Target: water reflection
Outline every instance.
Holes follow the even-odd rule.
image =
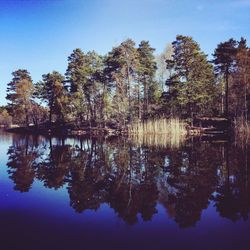
[[[137,146],[124,139],[109,141],[96,140],[56,139],[46,139],[42,137],[20,136],[13,136],[13,142],[8,151],[8,170],[9,178],[13,181],[15,190],[26,193],[30,190],[35,179],[40,180],[46,188],[59,189],[66,185],[70,201],[70,205],[76,212],[81,213],[88,209],[95,210],[99,208],[101,204],[106,203],[128,224],[136,224],[140,216],[145,221],[151,220],[157,212],[157,203],[164,206],[168,215],[181,227],[188,227],[193,226],[200,220],[202,211],[207,208],[210,203],[214,204],[219,215],[234,221],[248,218],[250,208],[249,167],[249,149],[247,145],[241,147],[227,143],[188,142],[178,147],[163,147]]]

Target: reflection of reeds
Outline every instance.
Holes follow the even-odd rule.
[[[156,120],[150,120],[143,122],[135,123],[130,126],[128,131],[131,138],[136,144],[141,145],[155,146],[166,147],[164,146],[178,147],[184,142],[187,132],[185,127],[185,123],[177,119],[160,119]]]
[[[245,119],[236,119],[234,123],[234,129],[236,137],[236,142],[241,143],[248,143],[250,138],[250,124],[249,122],[244,120]]]

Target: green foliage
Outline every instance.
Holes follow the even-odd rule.
[[[211,112],[211,108],[213,103],[215,91],[215,83],[212,65],[208,62],[207,57],[200,49],[199,45],[190,37],[178,35],[173,43],[174,52],[173,53],[173,59],[167,61],[167,68],[173,72],[167,82],[169,95],[169,105],[177,112],[188,117],[191,117],[193,113],[201,115]]]
[[[113,106],[114,110],[113,117],[118,121],[122,121],[123,124],[131,120],[132,104],[132,85],[135,80],[137,71],[138,59],[137,49],[135,47],[135,43],[130,38],[122,43],[117,47],[113,48],[113,49],[108,55],[105,61],[105,72],[107,75],[107,79],[110,85],[114,87],[113,102]]]
[[[97,118],[97,105],[103,104],[102,100],[103,92],[103,85],[102,81],[103,73],[103,58],[93,51],[85,54],[79,49],[75,49],[68,59],[68,68],[66,74],[66,82],[70,83],[70,95],[71,105],[76,118],[80,116],[80,123],[82,123],[84,119],[88,120],[89,119],[92,121]],[[101,116],[99,113],[99,117]]]
[[[55,115],[58,121],[58,119],[64,121],[65,112],[65,108],[67,107],[68,100],[65,89],[63,84],[64,78],[59,72],[55,71],[51,73],[45,74],[41,77],[43,77],[43,81],[41,81],[36,84],[37,94],[38,97],[45,102],[46,102],[49,108],[49,119],[51,123],[52,121],[52,115]]]
[[[0,127],[1,125],[3,126],[7,126],[11,125],[12,121],[12,118],[6,109],[4,109],[0,108]]]
[[[155,50],[150,45],[148,41],[142,41],[139,45],[138,52],[139,61],[138,70],[138,79],[139,83],[143,86],[143,118],[146,118],[148,114],[148,107],[150,103],[149,103],[152,99],[148,98],[151,96],[152,98],[154,95],[153,93],[149,93],[158,87],[152,85],[155,85],[156,83],[157,82],[153,81],[156,71],[157,68],[154,56],[153,54]]]
[[[235,71],[236,62],[237,46],[237,41],[231,38],[228,41],[220,43],[215,50],[214,55],[213,53],[214,58],[213,62],[215,65],[215,72],[218,74],[222,73],[223,74],[229,74]]]
[[[237,66],[234,73],[232,75],[232,81],[229,87],[229,104],[230,102],[229,110],[230,114],[231,114],[235,117],[239,117],[243,118],[244,122],[248,120],[250,115],[250,49],[242,46],[240,41],[239,43],[238,52],[237,51],[236,60]]]
[[[214,66],[208,61],[207,56],[201,50],[199,44],[190,37],[178,35],[173,43],[158,57],[154,56],[155,49],[146,41],[142,40],[137,47],[133,40],[128,39],[112,49],[107,55],[101,56],[94,51],[84,52],[78,48],[73,51],[68,58],[68,64],[65,76],[56,71],[42,76],[42,81],[36,83],[34,88],[29,72],[25,70],[18,70],[12,73],[13,77],[7,88],[8,112],[13,118],[13,123],[23,124],[32,122],[37,125],[45,121],[69,122],[77,127],[86,126],[95,126],[104,127],[108,124],[115,124],[116,128],[125,127],[132,122],[143,121],[150,118],[174,116],[191,119],[193,116],[216,115],[223,113],[227,114],[228,110],[235,116],[244,115],[248,120],[250,107],[249,58],[249,51],[244,37],[239,41],[231,39],[218,45],[214,54]],[[166,87],[162,86],[166,79]],[[40,100],[40,106],[36,101]]]
[[[237,57],[238,53],[243,50],[247,49],[246,41],[243,37],[238,43],[235,39],[232,38],[228,40],[228,41],[220,43],[215,50],[214,54],[213,55],[214,59],[213,62],[215,65],[215,74],[219,77],[223,76],[225,81],[223,93],[221,93],[221,100],[222,98],[224,104],[223,111],[223,112],[226,116],[229,115],[229,98],[231,98],[236,93],[232,89],[233,93],[228,93],[232,86],[229,86],[229,78],[232,74],[237,73],[238,66]]]
[[[29,120],[30,114],[32,110],[31,104],[34,91],[34,88],[30,74],[27,70],[22,70],[20,69],[12,73],[13,77],[12,81],[7,85],[7,94],[6,98],[9,102],[9,107],[10,113],[13,118],[13,123],[24,124],[29,125]]]
[[[75,93],[79,91],[82,80],[80,72],[84,64],[84,54],[81,49],[78,48],[73,51],[73,52],[68,58],[68,67],[66,73],[67,84],[68,83],[69,83],[68,87],[70,88],[70,92],[73,93]]]

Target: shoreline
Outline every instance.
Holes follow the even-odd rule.
[[[50,136],[69,137],[106,137],[129,136],[129,135],[128,128],[124,129],[99,128],[97,127],[71,128],[67,126],[63,127],[40,128],[33,126],[28,127],[22,127],[4,128],[5,131],[11,133],[23,134],[36,135]],[[187,126],[186,128],[187,134],[186,132],[186,137],[191,137],[196,138],[200,137],[209,141],[212,140],[220,140],[220,139],[224,140],[230,138],[232,134],[228,131],[215,131],[210,129],[206,129],[199,127],[195,127]],[[143,136],[147,137],[154,136],[161,136],[165,133],[145,133],[141,135],[133,132],[130,136]]]
[[[29,127],[21,127],[5,128],[5,131],[12,133],[25,134],[43,135],[48,136],[123,136],[128,134],[127,130],[117,129],[103,128],[91,127],[93,128],[88,127],[82,128],[70,128],[66,126],[64,127],[38,128],[40,127],[31,126]]]

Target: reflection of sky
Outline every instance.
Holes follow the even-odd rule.
[[[113,242],[124,244],[131,249],[135,249],[135,246],[145,246],[144,250],[157,245],[162,246],[176,246],[183,247],[187,245],[194,247],[191,249],[215,249],[213,245],[224,247],[226,244],[229,248],[234,242],[246,237],[249,227],[249,222],[238,221],[237,223],[233,223],[227,219],[222,219],[216,211],[213,203],[210,204],[207,209],[202,212],[201,220],[197,222],[196,227],[184,229],[180,229],[161,204],[157,205],[157,212],[149,222],[144,222],[139,214],[138,217],[138,223],[133,226],[127,226],[107,204],[102,204],[97,211],[87,210],[80,214],[76,213],[70,206],[70,201],[66,186],[57,190],[49,189],[44,187],[42,182],[35,180],[32,187],[28,193],[23,193],[13,190],[14,183],[8,177],[6,163],[8,159],[7,154],[8,147],[11,145],[11,140],[1,140],[1,136],[0,139],[0,214],[1,226],[5,224],[12,228],[13,232],[22,225],[24,231],[27,230],[31,237],[35,238],[36,229],[39,228],[42,237],[49,237],[53,235],[60,238],[72,240],[83,240],[84,244],[96,244],[102,247],[106,244]],[[76,143],[76,140],[71,139],[64,143]],[[98,236],[99,241],[92,242]],[[228,238],[229,235],[233,235],[233,238]],[[20,240],[26,239],[23,235]],[[227,237],[227,241],[223,240]]]

